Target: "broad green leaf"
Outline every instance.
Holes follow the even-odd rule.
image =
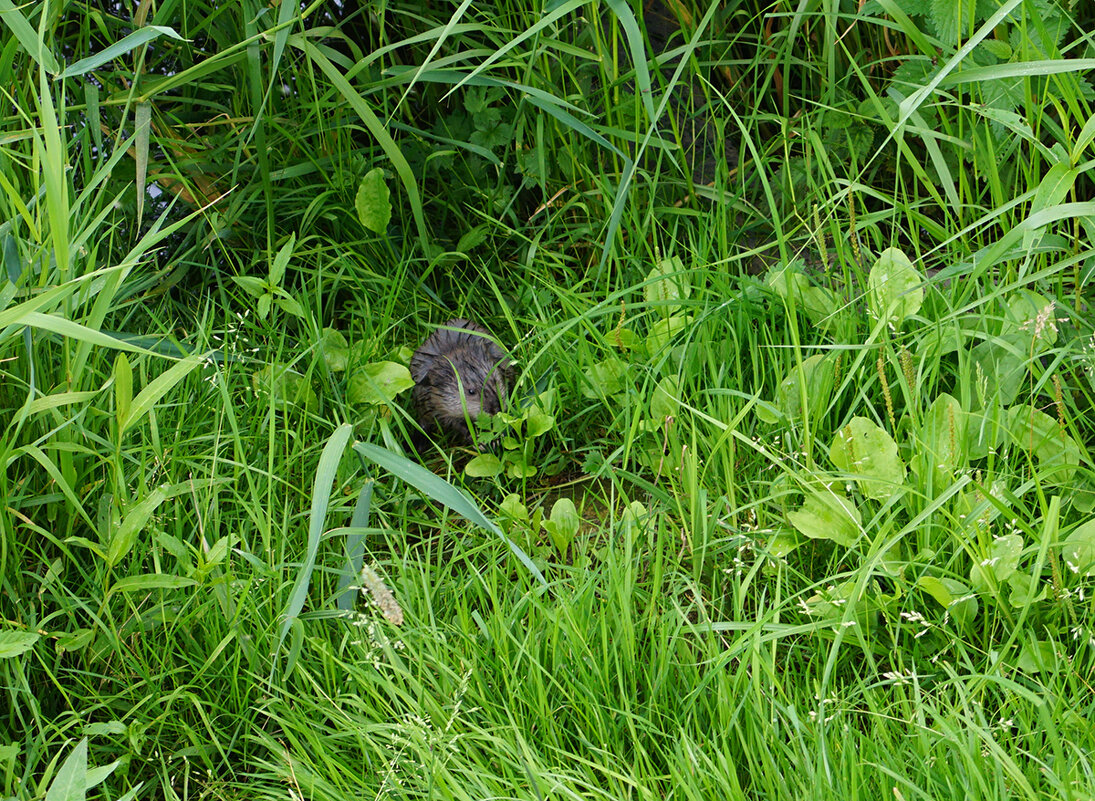
[[[348,384],[347,397],[351,403],[367,405],[388,405],[401,393],[414,387],[414,382],[407,367],[394,362],[382,361],[366,365],[352,376]]]
[[[573,501],[568,498],[561,498],[553,504],[549,518],[541,523],[542,527],[546,530],[560,555],[565,555],[569,546],[579,530],[580,520],[577,510]]]
[[[256,298],[269,293],[270,287],[267,281],[256,276],[232,276],[232,280],[249,294]]]
[[[1087,577],[1095,576],[1095,518],[1082,524],[1072,531],[1065,539],[1062,549],[1062,557],[1068,570],[1075,574]]]
[[[87,737],[80,741],[59,768],[50,785],[45,797],[45,801],[85,801],[87,785]]]
[[[850,547],[855,544],[862,532],[861,515],[849,498],[832,491],[811,491],[806,495],[802,508],[787,514],[789,522],[802,534],[812,539],[826,539],[831,540],[845,547]]]
[[[985,592],[1004,583],[1016,572],[1023,547],[1022,537],[1017,534],[1010,534],[995,538],[986,557],[971,567],[970,574],[971,583],[976,591]]]
[[[953,483],[957,475],[966,465],[966,433],[967,417],[958,400],[944,392],[938,396],[924,416],[920,430],[915,442],[914,453],[910,466],[926,487],[929,479],[935,495]]]
[[[487,453],[483,453],[468,461],[464,468],[464,472],[471,477],[493,477],[502,473],[505,468],[500,458],[493,454]]]
[[[865,496],[878,500],[886,500],[901,490],[905,479],[905,466],[898,453],[897,445],[887,432],[866,417],[855,417],[838,432],[831,445],[829,455],[836,467],[852,475]]]
[[[880,254],[872,268],[868,279],[870,308],[875,318],[884,320],[890,325],[897,327],[908,317],[919,311],[923,301],[923,288],[924,278],[904,253],[896,248],[890,248]]]
[[[554,416],[545,412],[539,405],[534,405],[529,408],[525,417],[526,423],[526,436],[531,439],[541,436],[554,428],[556,422]]]
[[[657,305],[663,316],[668,316],[680,307],[680,301],[689,297],[691,293],[691,285],[681,257],[674,256],[661,260],[647,275],[644,287],[644,298],[648,304]]]
[[[619,359],[614,357],[609,358],[594,364],[585,371],[586,381],[582,383],[581,391],[583,396],[590,399],[605,398],[617,394],[625,388],[627,365]]]
[[[981,407],[991,405],[1010,406],[1016,399],[1028,374],[1027,365],[1029,358],[1029,335],[1022,333],[1013,333],[986,340],[974,347],[971,353],[972,365],[971,378],[974,384],[975,395]]]
[[[252,373],[252,386],[255,392],[269,396],[275,406],[282,407],[288,404],[299,406],[310,413],[319,409],[319,399],[311,385],[303,376],[280,364],[270,364]]]
[[[658,354],[664,349],[668,347],[677,335],[691,325],[693,318],[689,315],[675,315],[666,319],[661,319],[652,324],[645,341],[647,352],[651,354]]]
[[[805,395],[809,403],[810,418],[815,418],[824,411],[831,399],[835,381],[834,359],[825,354],[817,354],[802,361],[801,367],[793,366],[776,389],[775,406],[784,417],[793,422],[800,422],[802,413],[802,394],[799,381],[801,377],[805,387]],[[758,405],[756,414],[763,422],[774,423],[780,421],[780,416],[772,413],[771,409]]]
[[[384,172],[382,168],[377,167],[368,172],[364,177],[358,189],[355,200],[355,206],[359,220],[364,227],[378,234],[386,233],[392,214],[392,208],[390,200],[390,192],[384,179]]]
[[[133,381],[132,368],[125,353],[120,353],[116,356],[114,365],[115,411],[118,431],[121,432],[130,411],[132,401]]]
[[[1033,355],[1043,353],[1055,344],[1058,337],[1055,313],[1056,302],[1034,292],[1024,289],[1018,291],[1008,300],[1006,313],[1001,331],[1003,335],[1020,335],[1019,341],[1025,340],[1029,343],[1033,343]]]
[[[0,631],[0,659],[8,659],[16,657],[30,650],[42,636],[34,632],[12,631]]]
[[[1035,674],[1045,671],[1055,672],[1057,668],[1057,651],[1054,642],[1046,640],[1028,640],[1023,645],[1016,663],[1016,667],[1028,674]]]
[[[296,242],[296,235],[294,231],[290,235],[289,239],[279,250],[268,269],[268,282],[271,287],[280,287],[288,265],[293,255]]]
[[[486,241],[490,229],[485,223],[474,227],[462,235],[456,247],[458,252],[467,254]]]
[[[678,379],[674,376],[664,376],[655,387],[651,400],[651,417],[655,420],[660,422],[677,415],[680,405],[680,392]]]
[[[344,335],[336,329],[327,327],[322,330],[320,338],[320,345],[322,354],[327,367],[333,372],[341,372],[347,369],[349,358],[349,349]]]
[[[304,318],[305,314],[303,308],[297,300],[290,296],[284,296],[278,295],[273,297],[274,302],[285,312],[297,318]],[[272,296],[263,296],[267,298]]]
[[[1030,206],[1030,216],[1058,205],[1064,201],[1072,189],[1079,174],[1079,170],[1066,162],[1059,162],[1051,165],[1040,182]],[[1024,250],[1028,250],[1034,247],[1041,239],[1046,229],[1044,228],[1024,231],[1023,246]]]
[[[917,582],[917,586],[924,590],[945,609],[960,624],[965,625],[973,621],[979,612],[979,604],[971,589],[961,582],[953,579],[930,576],[922,576]]]
[[[163,488],[157,487],[130,509],[126,513],[120,525],[111,535],[106,555],[106,560],[109,567],[114,567],[132,548],[136,541],[138,535],[145,527],[150,517],[156,510],[168,497]]]
[[[77,652],[86,648],[94,641],[95,635],[95,630],[88,628],[81,628],[74,631],[65,633],[59,636],[55,645],[58,654]]]
[[[1027,404],[1009,408],[1008,417],[1010,434],[1018,447],[1033,454],[1037,459],[1039,471],[1044,471],[1044,479],[1056,483],[1070,481],[1080,463],[1082,451],[1077,442],[1065,431],[1057,420]]]
[[[1048,582],[1036,580],[1024,573],[1016,572],[1008,578],[1007,583],[1011,590],[1008,601],[1011,606],[1018,609],[1044,600],[1048,595]]]

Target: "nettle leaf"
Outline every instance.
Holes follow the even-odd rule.
[[[1039,470],[1045,472],[1045,479],[1058,483],[1070,480],[1079,466],[1082,453],[1080,446],[1063,428],[1056,419],[1028,405],[1019,405],[1008,410],[1008,426],[1011,436],[1019,447],[1030,452],[1037,458]]]
[[[953,579],[930,576],[922,576],[917,582],[917,586],[925,591],[935,600],[958,622],[963,625],[969,624],[977,617],[979,610],[979,604],[976,597],[970,588],[961,582]]]
[[[347,389],[347,398],[351,403],[367,405],[388,405],[396,396],[415,386],[407,366],[386,360],[366,365],[351,377]]]
[[[865,496],[878,500],[887,500],[902,489],[906,473],[905,465],[898,453],[897,445],[888,433],[868,418],[855,417],[838,432],[831,445],[829,456],[838,469],[851,474]]]
[[[1065,539],[1062,550],[1062,556],[1068,569],[1073,573],[1086,577],[1095,576],[1095,518],[1084,523],[1071,532]]]
[[[929,17],[939,39],[945,44],[954,46],[958,43],[960,34],[964,36],[972,33],[975,28],[977,5],[977,0],[930,0]]]
[[[1016,534],[1009,534],[995,539],[989,549],[988,555],[979,563],[972,565],[970,572],[971,583],[976,591],[985,592],[1005,582],[1016,573],[1023,547],[1022,537]]]
[[[898,326],[908,317],[920,310],[923,300],[923,288],[924,278],[905,254],[897,248],[889,248],[880,255],[871,270],[868,281],[869,291],[869,302],[872,313],[878,319],[884,319],[889,325]]]
[[[852,547],[862,532],[861,516],[850,499],[833,491],[812,491],[806,495],[803,505],[798,511],[788,512],[787,517],[792,526],[802,534],[812,539],[828,539],[846,547]]]
[[[674,256],[661,260],[647,275],[644,290],[644,298],[648,304],[660,304],[667,315],[680,307],[679,300],[690,298],[691,290],[689,278],[680,257]]]
[[[378,234],[382,234],[386,231],[392,217],[392,208],[390,200],[390,192],[384,179],[384,172],[382,168],[377,167],[367,173],[360,184],[355,200],[355,206],[359,220],[364,227]]]
[[[606,398],[623,390],[626,384],[625,380],[627,367],[625,363],[613,356],[591,366],[585,373],[586,380],[581,387],[581,391],[584,397],[592,399]]]

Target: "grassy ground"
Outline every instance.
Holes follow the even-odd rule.
[[[1095,795],[1095,475],[1095,318],[1092,314],[1095,19],[1083,3],[739,2],[641,10],[623,3],[374,4],[360,10],[247,2],[124,7],[55,2],[0,12],[5,108],[0,136],[0,456],[0,798],[366,798],[844,799],[1089,798]],[[406,366],[411,348],[455,315],[479,319],[512,349],[519,376],[501,445],[486,454],[444,447],[413,453]]]

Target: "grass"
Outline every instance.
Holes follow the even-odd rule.
[[[73,4],[3,11],[0,68],[7,105],[0,142],[0,423],[0,687],[0,798],[232,798],[1086,798],[1094,795],[1093,668],[1095,319],[1091,313],[1093,119],[1091,12],[1081,5],[989,2],[953,19],[940,4],[677,4],[667,46],[680,60],[634,66],[660,42],[656,20],[623,3],[532,6],[503,0],[448,8],[398,2],[369,8],[163,5],[136,19],[122,6]],[[414,455],[405,366],[412,348],[457,314],[481,320],[513,351],[520,373],[503,446],[486,455],[441,448]]]

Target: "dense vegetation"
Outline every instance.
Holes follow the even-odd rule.
[[[521,4],[518,0],[344,3],[53,2],[0,3],[0,259],[0,685],[0,798],[39,798],[870,799],[1089,798],[1095,793],[1095,413],[1095,196],[1095,10],[1066,0],[754,0]],[[481,320],[513,353],[517,378],[509,410],[492,420],[495,448],[408,447],[414,430],[406,365],[417,342],[455,315]]]

